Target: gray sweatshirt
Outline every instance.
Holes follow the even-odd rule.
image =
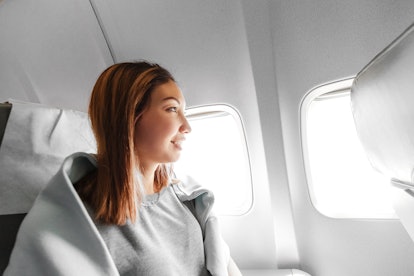
[[[96,167],[96,161],[93,156],[85,153],[76,153],[65,159],[60,169],[37,198],[32,208],[23,221],[16,239],[16,243],[10,258],[9,265],[4,273],[5,276],[12,275],[88,275],[92,276],[113,275],[120,275],[117,266],[105,241],[89,214],[74,188],[73,184]],[[217,219],[211,212],[214,201],[212,193],[195,184],[188,179],[171,186],[178,200],[183,203],[192,201],[194,208],[193,213],[201,228],[205,259],[205,266],[211,275],[227,276],[227,268],[230,258],[229,251],[220,234]]]

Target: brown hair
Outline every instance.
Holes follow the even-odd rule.
[[[104,223],[122,225],[128,219],[135,221],[138,207],[143,195],[141,184],[138,174],[139,170],[139,157],[135,153],[134,140],[136,119],[140,117],[147,107],[150,100],[150,96],[154,88],[169,81],[176,81],[168,71],[157,64],[144,62],[136,62],[120,63],[111,66],[100,75],[92,91],[89,108],[89,116],[97,144],[97,160],[98,168],[94,173],[86,177],[80,184],[76,185],[77,190],[82,199],[92,207],[98,220]],[[155,182],[159,184],[154,190],[159,190],[168,184],[172,172],[167,164],[160,164],[155,173]]]

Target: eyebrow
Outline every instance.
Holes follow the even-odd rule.
[[[163,98],[162,101],[162,102],[170,100],[174,100],[179,104],[181,104],[179,100],[177,98],[173,97],[165,97],[167,98]]]

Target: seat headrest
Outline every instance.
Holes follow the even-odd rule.
[[[7,214],[26,213],[31,207],[40,190],[46,185],[62,164],[64,158],[75,152],[96,152],[96,145],[86,113],[72,110],[64,110],[36,104],[25,103],[11,100],[11,110],[7,120],[6,115],[8,111],[3,109],[5,117],[0,115],[0,119],[4,117],[7,122],[0,148],[0,215]],[[6,122],[1,122],[0,127],[4,126]]]
[[[413,183],[414,153],[414,24],[401,35],[371,61],[355,78],[351,91],[351,101],[355,124],[358,135],[373,167],[390,178],[407,183]]]

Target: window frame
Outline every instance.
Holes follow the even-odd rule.
[[[302,156],[308,191],[309,198],[312,205],[317,211],[319,213],[324,216],[332,219],[361,220],[397,220],[398,218],[396,214],[379,216],[360,216],[348,215],[350,216],[339,215],[335,216],[327,213],[319,208],[317,197],[314,192],[315,191],[314,186],[310,161],[310,157],[307,138],[308,138],[307,119],[309,107],[313,101],[324,94],[328,97],[335,97],[335,94],[340,95],[344,93],[350,92],[355,77],[353,77],[343,79],[334,81],[317,86],[313,88],[306,93],[301,102],[299,110],[299,115],[300,121],[299,125],[300,131],[300,137]]]
[[[254,197],[253,180],[251,163],[248,142],[245,127],[241,114],[236,108],[231,105],[222,103],[218,103],[216,104],[210,104],[191,106],[186,108],[185,113],[186,117],[190,124],[194,120],[205,119],[211,117],[215,118],[223,115],[225,116],[230,115],[233,119],[240,135],[241,142],[243,149],[243,154],[246,158],[246,163],[244,164],[247,170],[248,179],[246,181],[246,188],[250,192],[247,196],[246,203],[243,204],[243,208],[235,209],[237,208],[230,208],[227,210],[220,210],[216,209],[216,213],[220,216],[224,216],[237,217],[246,215],[252,210],[254,203]],[[186,172],[185,174],[191,176],[191,174]],[[204,188],[210,189],[210,188],[203,185]]]

